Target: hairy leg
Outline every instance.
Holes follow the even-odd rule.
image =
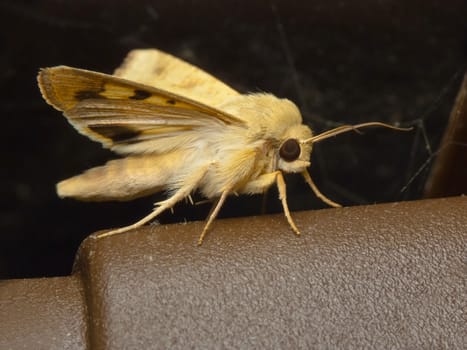
[[[318,198],[322,200],[322,201],[330,206],[335,207],[341,207],[343,206],[335,202],[328,198],[323,194],[321,193],[311,178],[311,177],[307,170],[303,170],[302,175],[306,182],[310,187]]]
[[[283,209],[288,222],[294,232],[298,235],[300,235],[300,232],[294,222],[292,218],[288,207],[286,193],[286,185],[283,176],[281,172],[277,172],[277,185],[279,193],[279,197],[282,203]]]
[[[208,165],[199,169],[190,177],[190,181],[185,184],[178,189],[171,197],[163,201],[156,203],[158,205],[151,213],[144,217],[140,220],[133,224],[113,230],[95,236],[95,238],[102,238],[111,236],[126,232],[139,227],[145,224],[150,221],[156,217],[165,210],[170,209],[178,202],[184,198],[190,195],[191,191],[195,189],[206,173],[210,165]]]
[[[225,190],[220,197],[216,203],[213,207],[213,209],[210,214],[202,232],[198,240],[198,245],[201,245],[207,232],[209,229],[212,223],[217,216],[225,200],[230,193],[228,190]]]
[[[289,224],[294,232],[299,236],[300,233],[291,216],[287,203],[286,186],[283,175],[280,171],[277,171],[265,174],[260,176],[256,179],[248,183],[242,188],[241,193],[260,193],[262,192],[276,182],[278,188],[279,194],[279,198],[281,201],[285,215]]]

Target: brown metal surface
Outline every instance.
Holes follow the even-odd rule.
[[[451,198],[323,210],[293,213],[302,232],[300,238],[294,235],[281,215],[218,220],[202,246],[195,246],[203,222],[147,227],[122,235],[100,240],[88,238],[81,247],[72,277],[1,281],[0,286],[0,349],[88,349],[285,348],[458,349],[465,345],[465,306],[466,290],[465,267],[467,228],[467,197]]]
[[[0,281],[0,349],[45,349],[49,350],[76,349],[84,349],[86,345],[86,333],[85,306],[80,279],[77,275],[68,277],[14,280],[6,280]]]
[[[467,229],[467,197],[453,198],[295,213],[297,224],[303,231],[301,238],[293,235],[282,215],[218,220],[202,247],[195,246],[202,222],[148,227],[129,233],[102,240],[87,239],[80,252],[75,271],[83,275],[91,321],[89,339],[93,349],[168,348],[334,348],[338,347],[383,349],[392,348],[462,348],[465,325],[465,265]]]

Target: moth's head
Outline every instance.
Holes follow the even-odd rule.
[[[349,131],[357,131],[361,128],[373,126],[379,126],[400,131],[408,131],[413,129],[411,128],[401,128],[378,122],[368,122],[355,125],[343,125],[316,135],[312,136],[311,129],[304,125],[293,125],[286,129],[277,152],[277,168],[286,172],[301,172],[311,165],[309,161],[312,148],[312,144]]]
[[[312,143],[305,143],[304,140],[311,138],[312,132],[308,126],[301,124],[291,125],[286,131],[281,139],[281,142],[277,151],[277,167],[278,169],[288,173],[296,173],[304,171],[308,167],[310,166],[310,156],[312,149]]]

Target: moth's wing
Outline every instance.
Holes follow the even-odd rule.
[[[114,73],[116,76],[169,91],[189,98],[211,106],[219,106],[227,100],[231,98],[239,95],[239,93],[227,85],[201,69],[169,54],[155,49],[138,49],[130,52],[127,56],[123,63]]]
[[[119,159],[109,161],[104,165],[90,169],[81,174],[62,181],[57,184],[57,192],[60,197],[70,197],[81,200],[88,201],[99,201],[118,200],[125,201],[152,194],[163,190],[167,190],[167,185],[173,177],[177,175],[182,167],[187,166],[184,162],[184,152],[176,150],[165,154],[157,155],[131,156]]]
[[[95,72],[63,66],[41,69],[38,78],[39,86],[45,100],[58,110],[62,111],[72,125],[81,133],[119,153],[164,153],[190,140],[201,129],[220,130],[228,125],[245,126],[244,122],[236,117],[204,104],[176,94],[160,89],[113,76]]]

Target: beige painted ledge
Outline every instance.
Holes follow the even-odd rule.
[[[467,197],[450,198],[322,210],[294,213],[294,217],[303,234],[300,238],[291,233],[282,215],[218,220],[200,248],[195,244],[203,222],[146,227],[133,232],[101,240],[87,239],[81,246],[72,276],[58,278],[0,281],[0,349],[63,349],[242,348],[369,348],[373,349],[460,348],[465,344],[465,309],[466,289],[465,266],[467,230]]]

